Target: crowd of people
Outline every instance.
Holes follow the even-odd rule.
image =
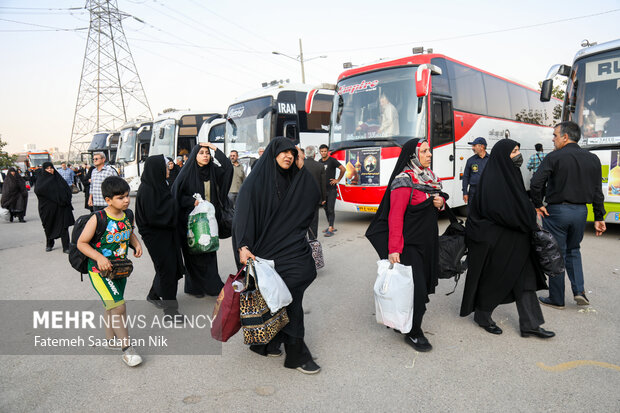
[[[274,138],[247,172],[234,150],[227,156],[212,143],[197,144],[182,165],[161,155],[147,157],[136,199],[135,220],[129,211],[129,186],[106,162],[104,153],[93,154],[94,167],[73,176],[64,166],[56,170],[51,163],[44,164],[35,188],[46,239],[46,252],[53,248],[54,240],[60,237],[65,253],[69,242],[68,229],[73,223],[71,181],[82,175],[87,206],[107,220],[106,232],[94,241],[97,218],[94,213],[78,240],[78,247],[89,259],[89,274],[109,316],[126,314],[123,295],[127,279],[111,280],[99,275],[110,266],[110,260],[126,257],[130,245],[138,258],[142,252],[141,243],[133,230],[136,226],[153,262],[155,274],[147,299],[176,322],[184,322],[177,299],[178,281],[184,277],[185,293],[196,297],[217,296],[224,286],[218,269],[217,252],[193,253],[188,249],[187,226],[189,214],[199,203],[194,194],[213,204],[218,225],[225,229],[228,212],[234,211],[231,229],[233,251],[239,268],[257,256],[271,259],[294,299],[287,309],[289,323],[266,345],[253,345],[249,349],[262,356],[277,356],[286,353],[284,365],[310,375],[321,371],[305,342],[303,295],[317,274],[308,240],[317,239],[319,208],[324,207],[328,223],[323,236],[333,236],[336,187],[346,169],[330,155],[328,146],[320,146],[320,160],[315,161],[315,147],[298,148],[288,138]],[[541,305],[564,308],[564,274],[551,279],[549,297],[537,297],[536,291],[547,289],[546,279],[531,247],[532,233],[539,228],[538,221],[555,236],[562,251],[576,304],[587,305],[579,246],[584,234],[587,203],[593,204],[596,236],[605,231],[599,159],[577,145],[582,132],[573,122],[562,122],[554,128],[554,152],[538,154],[530,192],[526,191],[520,168],[523,162],[518,141],[502,138],[488,154],[483,137],[471,142],[474,154],[463,193],[469,208],[466,227],[468,254],[468,269],[460,313],[464,317],[474,313],[473,321],[490,334],[502,334],[501,328],[493,321],[492,312],[501,304],[516,302],[521,336],[548,339],[556,334],[541,327],[544,321]],[[413,138],[403,146],[384,196],[366,234],[380,258],[412,267],[414,280],[413,319],[411,331],[401,331],[406,342],[420,353],[433,349],[422,326],[427,304],[438,283],[439,251],[438,216],[447,207],[449,196],[442,191],[442,183],[430,168],[432,155],[428,141]],[[127,328],[105,330],[110,346],[123,349],[123,360],[130,366],[140,364],[141,358],[129,344]],[[16,215],[25,210],[27,197],[20,190],[23,178],[9,171],[7,199]]]

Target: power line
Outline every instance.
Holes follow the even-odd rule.
[[[48,29],[52,29],[56,31],[70,31],[87,30],[88,28],[89,27],[79,28],[61,28],[50,26],[36,24],[32,23],[24,22],[8,19],[6,19],[0,18],[0,20],[14,23],[32,26],[39,27],[47,28]]]
[[[71,10],[84,10],[85,8],[86,7],[81,7],[61,8],[39,8],[19,7],[6,7],[2,6],[0,9],[17,10],[64,10],[62,11]]]
[[[554,24],[588,18],[613,13],[620,11],[620,9],[613,9],[607,11],[586,15],[560,19],[546,22],[495,30],[448,37],[435,39],[410,41],[405,43],[397,43],[378,46],[346,49],[325,50],[321,52],[311,52],[314,53],[338,53],[368,50],[379,49],[389,47],[407,46],[416,43],[423,43],[447,41],[479,36],[487,35],[519,30]]]

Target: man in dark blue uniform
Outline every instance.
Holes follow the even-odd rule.
[[[480,177],[488,161],[489,157],[488,153],[486,152],[487,142],[483,137],[478,137],[473,141],[467,143],[473,146],[472,147],[473,153],[475,154],[468,159],[463,173],[462,184],[463,197],[465,204],[469,203],[476,190]]]

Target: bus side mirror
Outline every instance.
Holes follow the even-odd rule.
[[[442,69],[432,64],[423,64],[418,67],[415,78],[416,92],[417,97],[423,97],[428,95],[430,91],[430,79],[432,75],[442,75]]]
[[[551,98],[553,87],[553,79],[547,79],[542,82],[542,83],[540,95],[540,101],[543,102],[549,102]]]

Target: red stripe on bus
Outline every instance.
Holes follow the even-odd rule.
[[[386,190],[386,186],[353,186],[339,185],[339,197],[337,198],[345,202],[364,205],[368,204],[373,205],[381,204],[380,203]]]

